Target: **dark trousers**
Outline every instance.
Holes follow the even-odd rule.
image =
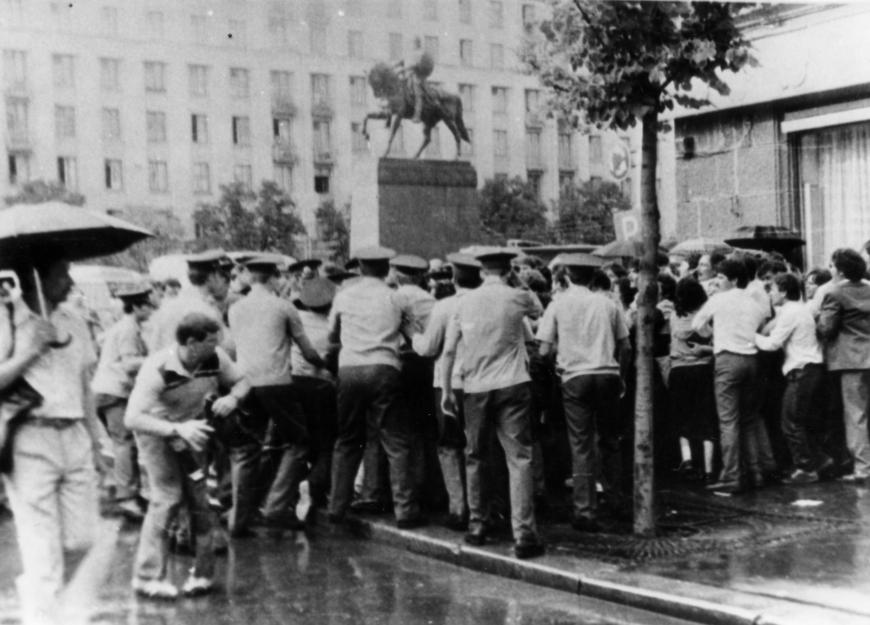
[[[435,388],[435,404],[439,435],[438,440],[437,453],[445,488],[447,493],[449,513],[458,517],[463,518],[468,514],[464,450],[465,446],[463,399],[462,390],[454,391],[455,403],[459,414],[455,417],[445,415],[441,409],[442,388]]]
[[[338,431],[333,455],[332,482],[329,510],[332,515],[342,517],[351,503],[354,479],[365,448],[367,430],[377,432],[388,461],[396,519],[409,519],[419,515],[419,508],[414,495],[409,463],[410,447],[407,424],[402,422],[402,413],[399,401],[400,374],[397,369],[388,365],[362,366],[344,367],[339,370],[338,395]]]
[[[562,383],[564,409],[572,455],[573,479],[573,514],[578,517],[594,518],[597,514],[596,477],[600,473],[604,487],[615,504],[622,503],[622,480],[619,414],[620,377],[615,374],[592,374],[574,377]],[[599,445],[596,451],[596,439]]]
[[[783,395],[781,421],[783,434],[788,445],[792,460],[795,466],[806,471],[813,471],[821,464],[823,455],[820,451],[819,440],[815,435],[820,421],[820,405],[818,401],[825,372],[824,366],[820,364],[808,364],[802,368],[790,371],[786,376],[786,387]]]
[[[293,384],[297,398],[308,427],[310,443],[308,448],[310,469],[308,478],[311,497],[314,502],[320,504],[326,501],[330,487],[332,455],[336,437],[337,422],[336,409],[336,385],[333,381],[307,376],[293,376]]]

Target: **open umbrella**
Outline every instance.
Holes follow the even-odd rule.
[[[592,251],[592,254],[603,257],[617,258],[618,257],[638,257],[642,255],[643,251],[643,243],[638,239],[615,240],[607,244],[599,246]]]
[[[725,239],[725,243],[735,247],[755,250],[774,251],[786,254],[805,243],[800,234],[786,227],[757,225],[755,226],[742,226],[736,230],[733,237]]]
[[[703,237],[699,237],[686,240],[678,243],[669,250],[669,254],[678,255],[687,255],[695,253],[702,254],[711,254],[717,252],[728,253],[733,249],[729,245],[722,241]]]

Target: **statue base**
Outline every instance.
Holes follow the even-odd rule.
[[[382,158],[378,159],[361,159],[355,164],[351,208],[351,251],[363,247],[378,245],[393,248],[398,252],[415,254],[427,259],[436,257],[440,258],[463,247],[480,242],[477,185],[477,173],[469,162],[462,161],[422,160]]]

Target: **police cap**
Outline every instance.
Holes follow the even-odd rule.
[[[509,268],[512,260],[517,256],[516,252],[507,250],[503,248],[495,248],[497,249],[487,250],[477,253],[475,256],[485,268],[492,269],[500,269]]]
[[[424,259],[415,255],[403,254],[395,257],[390,260],[390,265],[399,271],[408,274],[417,275],[425,273],[429,267],[428,262]]]
[[[195,269],[203,271],[223,270],[229,268],[233,265],[232,261],[223,250],[211,250],[188,256],[186,260],[190,269]]]
[[[137,284],[135,285],[126,285],[115,291],[114,296],[125,302],[146,299],[150,294],[152,290],[149,284]]]
[[[269,273],[279,273],[279,262],[275,257],[262,255],[255,255],[246,259],[242,264],[250,270],[255,271]]]
[[[371,262],[388,261],[396,256],[396,252],[389,248],[377,246],[373,246],[371,247],[362,248],[353,253],[352,257],[360,262]]]
[[[292,272],[297,272],[302,271],[307,268],[312,269],[310,270],[315,271],[324,263],[319,259],[305,259],[294,262],[287,267],[287,271]]]
[[[458,267],[474,269],[480,269],[482,266],[481,262],[474,257],[468,254],[458,253],[454,253],[447,256],[447,261],[455,267]]]

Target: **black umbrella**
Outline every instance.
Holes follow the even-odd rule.
[[[786,227],[778,226],[767,226],[757,225],[755,226],[743,226],[737,229],[732,238],[725,239],[725,243],[734,247],[746,249],[760,250],[769,252],[774,251],[786,254],[805,243],[800,234]]]

